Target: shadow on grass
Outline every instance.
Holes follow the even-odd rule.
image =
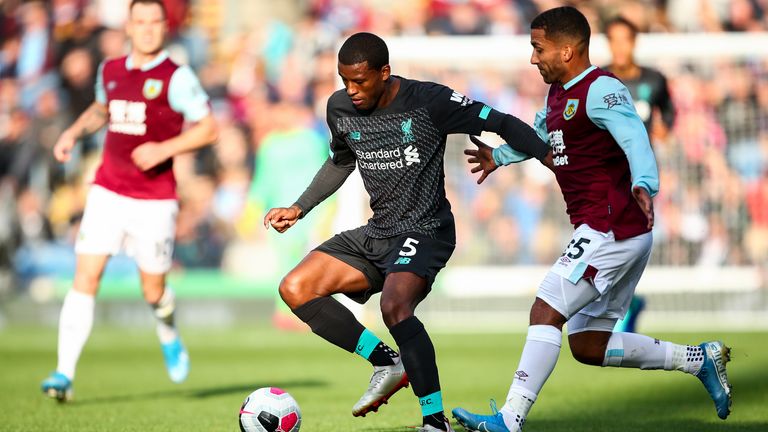
[[[652,419],[646,418],[624,421],[617,419],[596,424],[588,419],[586,414],[582,420],[568,420],[562,419],[552,420],[544,419],[526,423],[526,431],[569,432],[619,431],[624,432],[646,432],[650,431],[661,432],[670,431],[689,432],[765,432],[768,428],[768,423],[762,422],[748,422],[732,423],[726,422],[716,423],[693,420],[669,419]],[[465,431],[459,427],[455,431]]]
[[[637,388],[637,392],[628,391],[621,393],[607,392],[603,394],[580,394],[574,391],[572,402],[562,413],[553,413],[551,409],[539,415],[535,407],[526,423],[525,431],[538,432],[593,432],[610,431],[633,432],[768,432],[768,414],[757,415],[766,398],[766,386],[760,383],[768,383],[768,370],[747,375],[738,375],[730,380],[734,387],[732,412],[727,421],[718,420],[714,406],[705,389],[697,382],[686,385],[657,384],[653,393],[648,393],[646,388]],[[465,431],[459,426],[453,425],[457,432]]]
[[[414,432],[421,426],[400,426],[396,427],[372,427],[368,428],[356,429],[359,430],[369,432]],[[452,427],[456,428],[456,424]],[[457,432],[460,429],[456,429]]]
[[[156,399],[185,397],[187,398],[202,399],[232,394],[246,394],[259,388],[266,387],[294,388],[301,387],[325,387],[328,385],[326,381],[310,380],[303,380],[299,381],[292,381],[272,382],[268,383],[260,382],[203,388],[180,388],[176,389],[141,393],[118,395],[114,395],[82,399],[76,399],[72,405],[76,406],[114,403],[136,401],[143,401]]]

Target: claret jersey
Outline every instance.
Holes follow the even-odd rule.
[[[140,170],[131,159],[131,153],[136,147],[147,142],[161,142],[179,135],[185,121],[193,122],[201,120],[210,112],[208,98],[191,69],[186,66],[179,66],[169,59],[167,52],[162,51],[156,59],[140,68],[133,68],[130,56],[104,61],[98,71],[96,87],[96,100],[108,108],[108,121],[102,163],[97,172],[94,183],[119,194],[138,199],[176,199],[172,159],[165,162],[145,172]]]
[[[630,193],[634,186],[645,187],[652,197],[658,192],[659,183],[658,170],[645,128],[634,107],[631,96],[624,85],[610,73],[593,66],[564,85],[554,84],[550,87],[544,109],[537,114],[534,126],[540,136],[552,147],[556,178],[561,188],[572,225],[588,224],[593,229],[603,232],[613,231],[617,240],[633,237],[648,231],[646,217]]]

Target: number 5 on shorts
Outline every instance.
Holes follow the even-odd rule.
[[[419,241],[410,237],[405,240],[402,247],[404,248],[399,252],[399,258],[395,261],[394,265],[403,264],[410,264],[411,260],[411,256],[415,255],[417,252],[415,245],[419,244]]]
[[[403,249],[399,252],[399,256],[408,257],[415,255],[417,252],[415,245],[416,245],[420,242],[415,239],[408,237],[403,244]]]

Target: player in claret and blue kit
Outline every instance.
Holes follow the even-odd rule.
[[[522,354],[504,405],[490,415],[477,415],[460,408],[453,409],[454,416],[467,430],[501,432],[521,430],[531,407],[556,364],[560,351],[563,325],[567,323],[569,345],[575,358],[585,364],[607,367],[676,370],[699,377],[714,402],[718,416],[724,420],[730,412],[731,392],[725,367],[730,351],[720,342],[705,342],[698,345],[680,345],[639,334],[612,332],[616,321],[624,315],[650,255],[652,243],[653,197],[659,190],[658,171],[645,129],[634,108],[630,94],[622,83],[609,73],[591,65],[588,51],[590,31],[586,18],[574,7],[560,7],[543,12],[531,23],[532,63],[537,66],[545,82],[551,84],[543,110],[537,114],[534,126],[541,138],[549,143],[553,152],[552,167],[567,205],[567,211],[575,228],[572,240],[541,283],[530,314],[530,325]],[[526,159],[506,144],[494,150],[476,140],[479,148],[467,152],[485,177],[497,167]]]
[[[66,296],[60,313],[57,368],[42,384],[43,392],[61,401],[71,398],[76,365],[92,328],[96,295],[104,269],[110,256],[125,248],[138,264],[144,298],[151,306],[157,321],[157,332],[170,378],[175,382],[185,381],[189,370],[189,358],[174,322],[175,298],[171,289],[166,286],[166,274],[171,266],[178,207],[173,170],[173,156],[196,149],[213,142],[218,135],[207,97],[190,67],[176,65],[162,48],[167,27],[165,10],[162,0],[132,0],[126,31],[131,42],[131,54],[125,57],[107,60],[99,67],[96,86],[96,101],[62,134],[54,148],[54,156],[61,162],[67,162],[78,139],[107,126],[102,162],[89,193],[75,248],[77,258],[73,286]],[[184,122],[195,124],[182,132]]]

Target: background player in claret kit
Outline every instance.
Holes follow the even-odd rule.
[[[278,291],[291,310],[322,338],[371,362],[374,372],[368,389],[353,408],[353,415],[359,416],[378,409],[391,395],[410,382],[421,404],[423,431],[446,431],[452,429],[444,414],[434,347],[421,322],[414,315],[415,308],[428,294],[436,275],[445,265],[454,250],[455,236],[453,217],[444,191],[443,160],[447,133],[479,133],[484,130],[497,133],[526,155],[545,160],[549,150],[532,129],[516,118],[501,113],[438,84],[411,80],[390,74],[388,47],[379,37],[369,33],[358,33],[347,39],[338,53],[338,71],[346,88],[332,95],[328,102],[327,121],[332,136],[330,144],[332,153],[307,189],[291,207],[271,209],[265,216],[264,223],[282,233],[338,189],[357,165],[371,199],[372,217],[365,226],[338,234],[315,249],[283,279]],[[359,302],[365,302],[378,291],[382,293],[380,304],[383,318],[400,350],[400,355],[359,323],[348,309],[332,298],[331,294],[342,293]]]
[[[552,146],[554,171],[566,202],[571,222],[575,228],[573,239],[542,282],[531,310],[527,339],[504,406],[490,415],[476,415],[458,407],[452,413],[469,431],[520,431],[531,407],[556,364],[560,350],[563,326],[567,321],[570,347],[575,358],[584,364],[645,369],[679,370],[698,377],[714,401],[718,416],[724,420],[730,412],[731,399],[725,364],[729,358],[729,349],[720,342],[706,342],[696,346],[676,344],[633,333],[612,332],[617,319],[623,316],[648,260],[652,245],[653,207],[652,196],[658,192],[658,171],[648,137],[625,86],[609,73],[591,65],[589,58],[590,29],[586,18],[574,7],[560,7],[543,12],[531,23],[532,63],[537,66],[545,82],[551,84],[544,109],[536,115],[535,130]],[[523,159],[507,145],[492,149],[478,141],[478,150],[467,151],[485,176],[498,167]]]
[[[166,285],[166,274],[170,268],[178,208],[173,170],[173,156],[213,143],[217,133],[206,95],[190,68],[176,65],[162,48],[167,26],[164,6],[161,0],[133,0],[130,5],[129,18],[126,29],[131,45],[130,56],[105,61],[100,67],[96,87],[96,100],[60,137],[54,149],[55,157],[62,162],[69,160],[71,151],[79,138],[107,126],[103,160],[90,191],[76,246],[77,262],[73,286],[66,297],[60,314],[57,369],[41,385],[45,393],[60,400],[70,399],[77,361],[92,327],[95,297],[106,262],[126,244],[139,267],[144,298],[152,307],[157,320],[157,330],[169,375],[174,382],[182,382],[188,374],[189,360],[174,323],[175,295]],[[182,133],[184,121],[196,123]]]
[[[611,53],[611,62],[605,69],[618,77],[627,88],[634,102],[635,108],[644,125],[649,136],[664,139],[674,123],[675,117],[675,112],[669,92],[665,76],[660,72],[652,68],[638,65],[635,61],[634,54],[638,29],[633,23],[624,17],[619,16],[606,23],[605,31]],[[637,320],[645,305],[645,300],[640,296],[634,295],[625,317],[617,322],[615,330],[623,332],[635,332]]]

